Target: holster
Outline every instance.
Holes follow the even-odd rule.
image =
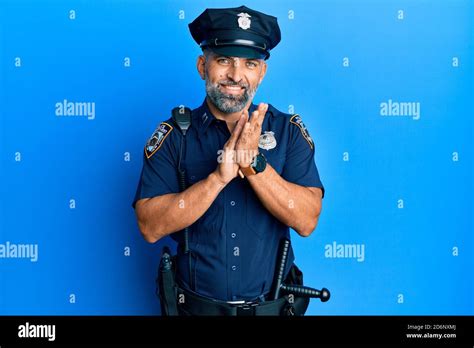
[[[293,316],[303,316],[308,308],[310,300],[308,297],[294,296],[291,294],[284,295],[287,301],[286,307],[283,309],[283,313],[280,315]],[[303,274],[299,268],[294,264],[293,264],[291,268],[287,277],[284,282],[286,284],[303,285]]]
[[[176,256],[171,256],[163,251],[163,254],[160,263],[157,280],[157,294],[160,300],[161,312],[163,316],[179,316],[177,305],[177,288],[175,279],[176,269]]]

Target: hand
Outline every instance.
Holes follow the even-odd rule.
[[[248,117],[242,113],[229,139],[224,145],[223,151],[219,156],[219,163],[217,168],[214,172],[219,180],[225,185],[229,182],[236,177],[239,169],[239,165],[235,161],[235,148],[237,140],[241,134]]]
[[[268,104],[260,103],[257,109],[252,114],[250,121],[248,121],[248,112],[245,110],[245,124],[235,146],[236,154],[236,161],[239,167],[249,167],[253,159],[258,153],[258,144],[261,133],[263,121],[268,108]]]

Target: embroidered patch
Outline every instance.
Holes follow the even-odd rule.
[[[290,118],[290,122],[298,126],[303,136],[309,144],[311,148],[312,150],[314,146],[314,144],[312,138],[311,138],[307,129],[302,120],[301,115],[300,117],[297,113]]]
[[[277,144],[273,131],[265,131],[261,136],[260,134],[258,147],[262,149],[269,150],[275,148]]]
[[[145,153],[148,159],[149,158],[161,147],[161,146],[165,139],[170,133],[173,129],[173,127],[167,123],[166,122],[162,122],[154,132],[150,138],[145,146]]]

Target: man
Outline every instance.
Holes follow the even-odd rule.
[[[207,9],[189,25],[192,36],[204,51],[197,59],[197,71],[205,82],[206,98],[202,105],[192,111],[191,126],[186,132],[185,141],[173,118],[161,123],[145,147],[144,166],[134,202],[139,227],[146,241],[153,243],[168,235],[182,245],[184,227],[189,229],[189,256],[178,247],[176,277],[178,293],[184,295],[180,304],[180,314],[238,314],[234,307],[245,302],[247,306],[259,307],[253,313],[282,315],[285,301],[279,301],[277,306],[263,306],[273,301],[269,298],[280,241],[289,237],[289,226],[302,236],[309,236],[316,227],[320,213],[324,192],[314,160],[315,146],[300,116],[284,114],[268,104],[260,103],[257,108],[252,102],[258,87],[265,77],[270,50],[280,42],[280,30],[276,18],[242,6],[238,8],[218,9]],[[301,280],[299,271],[293,266],[294,252],[290,249],[284,276],[294,282]],[[188,188],[180,192],[178,166],[185,169]],[[297,314],[303,314],[307,306],[305,302]]]

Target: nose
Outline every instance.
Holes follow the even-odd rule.
[[[241,82],[243,75],[243,71],[241,65],[239,61],[236,61],[230,66],[227,75],[227,77],[233,80],[234,82],[239,83]]]

